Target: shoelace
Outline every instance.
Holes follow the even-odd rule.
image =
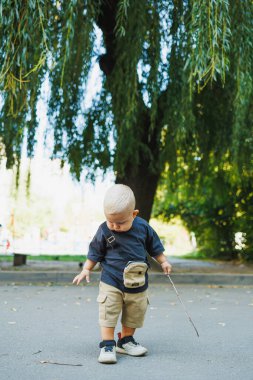
[[[113,352],[113,346],[105,346],[105,352]]]

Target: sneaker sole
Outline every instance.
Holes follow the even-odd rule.
[[[119,353],[128,355],[137,357],[139,356],[143,356],[147,353],[147,349],[145,352],[137,354],[134,354],[130,353],[123,349],[119,347],[116,347],[116,352]]]
[[[102,364],[116,364],[117,362],[117,360],[112,360],[114,359],[106,361],[100,360],[98,358],[98,362]]]

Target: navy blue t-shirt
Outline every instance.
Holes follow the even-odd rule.
[[[148,265],[147,255],[147,251],[150,256],[154,257],[164,252],[164,248],[157,234],[149,224],[143,219],[139,217],[136,217],[133,222],[131,229],[129,231],[123,232],[112,231],[116,241],[110,245],[107,241],[108,236],[104,232],[101,224],[91,242],[89,246],[88,257],[92,261],[101,263],[102,270],[101,275],[101,281],[117,288],[124,292],[133,293],[141,292],[147,289],[148,285],[148,276],[146,273],[146,282],[144,286],[133,289],[126,288],[123,283],[123,271],[129,261],[147,262]]]

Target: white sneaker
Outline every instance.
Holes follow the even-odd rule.
[[[98,360],[98,362],[108,364],[113,364],[117,362],[116,353],[116,348],[114,343],[114,345],[110,344],[109,345],[105,342],[101,342],[100,345],[101,350],[100,353]]]
[[[136,342],[132,336],[128,336],[118,340],[116,348],[116,352],[133,356],[141,356],[145,355],[148,351],[145,347],[141,346],[140,344]]]

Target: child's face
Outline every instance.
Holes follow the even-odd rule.
[[[133,221],[139,212],[139,210],[136,210],[132,211],[127,211],[115,214],[105,214],[108,228],[117,232],[125,232],[129,230],[132,226]]]

